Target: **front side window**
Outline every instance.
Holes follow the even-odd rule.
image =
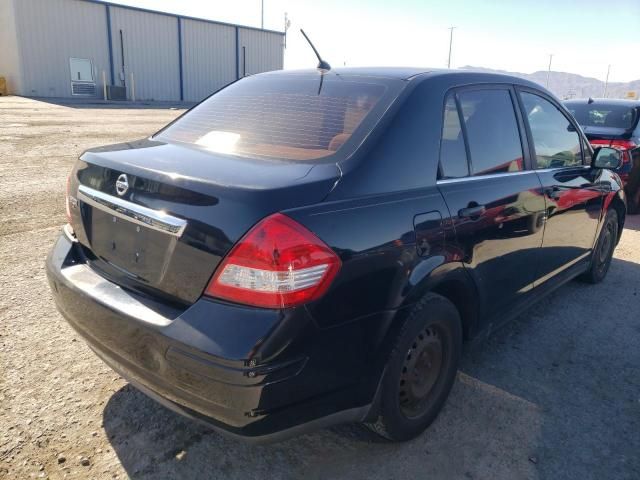
[[[471,163],[473,175],[480,175],[520,171],[524,169],[523,160],[523,152],[513,103],[509,91],[505,89],[492,90],[484,89],[475,91],[464,91],[459,94],[459,98],[466,129]]]
[[[538,169],[568,167],[582,164],[582,160],[580,136],[565,115],[553,104],[540,96],[522,91],[521,95],[533,139]]]
[[[301,161],[311,161],[332,155],[339,151],[366,120],[376,108],[381,109],[390,101],[388,93],[393,88],[380,80],[365,78],[351,79],[334,75],[286,75],[277,74],[247,77],[225,88],[209,98],[162,131],[156,136],[161,139],[195,145],[213,152],[247,157]]]
[[[440,161],[440,168],[441,178],[457,178],[469,176],[469,171],[464,139],[459,116],[454,96],[450,95],[446,101],[443,119],[443,126],[441,142]]]

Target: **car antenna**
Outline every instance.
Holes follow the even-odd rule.
[[[317,68],[318,69],[324,72],[331,70],[331,67],[329,63],[322,59],[320,55],[315,47],[311,41],[302,28],[300,30],[302,34],[309,44],[313,50],[319,61]]]
[[[591,97],[589,97],[588,102],[588,104],[590,104],[594,103],[594,99]]]

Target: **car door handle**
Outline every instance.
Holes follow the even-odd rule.
[[[469,218],[474,219],[478,218],[483,215],[486,211],[486,207],[483,205],[473,205],[475,206],[470,206],[459,210],[458,215],[461,218]]]

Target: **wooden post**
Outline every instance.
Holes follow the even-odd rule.
[[[104,100],[107,101],[107,90],[106,77],[106,73],[103,69],[102,73],[103,87],[103,92]]]

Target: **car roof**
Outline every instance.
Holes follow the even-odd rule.
[[[461,84],[466,82],[491,83],[505,83],[516,84],[544,90],[542,86],[534,82],[511,75],[470,70],[462,70],[412,67],[337,67],[325,73],[327,75],[350,76],[373,77],[396,79],[407,81],[419,77],[423,79],[438,77],[449,77],[453,83]],[[302,69],[298,70],[280,70],[264,73],[258,75],[299,75],[303,74],[318,75],[318,69]]]
[[[417,75],[429,72],[431,69],[408,67],[340,67],[338,68],[333,68],[325,73],[325,75],[356,76],[388,78],[393,78],[403,80],[407,80]],[[297,69],[295,70],[280,70],[268,72],[260,75],[302,75],[306,74],[311,75],[318,75],[318,69]]]
[[[591,104],[594,105],[618,105],[632,107],[640,107],[640,100],[624,99],[597,98],[591,99],[572,99],[564,101],[565,105]]]

